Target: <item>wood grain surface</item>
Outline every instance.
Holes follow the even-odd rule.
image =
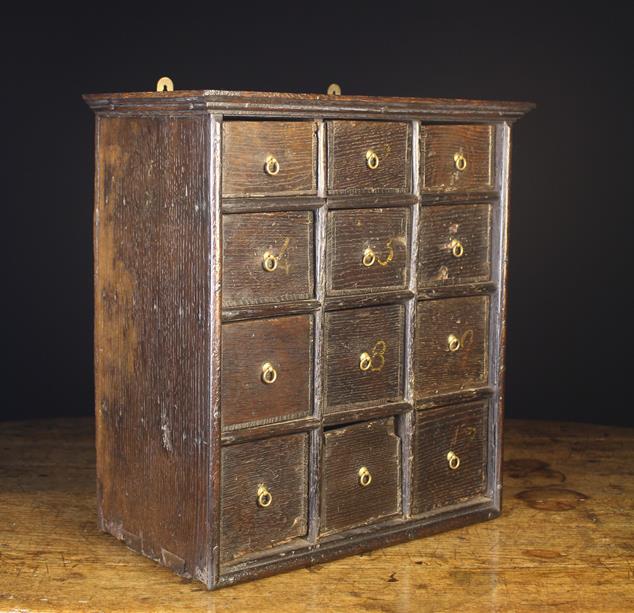
[[[223,196],[302,195],[316,194],[316,126],[314,122],[306,121],[295,122],[273,121],[264,122],[250,121],[228,121],[223,124],[223,146],[222,191]],[[275,157],[279,164],[279,172],[271,176],[264,171],[268,155]]]
[[[257,213],[223,216],[223,259],[222,300],[224,308],[253,304],[278,303],[310,299],[314,297],[314,246],[313,237],[314,231],[312,211],[295,212]],[[264,256],[268,253],[275,257],[275,270],[264,269]]]
[[[505,432],[504,507],[501,518],[447,533],[212,592],[198,582],[182,578],[130,550],[110,536],[99,531],[96,519],[94,432],[92,419],[0,423],[0,611],[56,612],[251,611],[257,612],[348,611],[417,612],[494,611],[534,612],[549,610],[565,613],[627,612],[634,610],[634,429],[575,424],[507,421]]]
[[[324,432],[321,532],[325,534],[362,524],[366,524],[400,512],[400,439],[395,433],[394,418],[389,418],[353,424],[332,429]],[[358,471],[363,467],[368,468],[371,480],[368,486],[361,486]]]

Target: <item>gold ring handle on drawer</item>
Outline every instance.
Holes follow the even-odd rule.
[[[277,372],[275,368],[274,368],[272,364],[268,362],[262,365],[262,381],[266,384],[272,384],[276,381],[277,377]]]
[[[265,485],[261,484],[258,488],[257,493],[257,503],[259,507],[264,508],[269,507],[272,503],[273,498],[271,494]]]
[[[461,153],[455,153],[454,156],[454,164],[457,170],[462,172],[466,169],[467,165],[467,160],[465,156]]]
[[[449,351],[451,352],[455,352],[457,351],[461,348],[462,344],[460,339],[455,335],[454,334],[450,334],[447,339]]]
[[[459,258],[464,255],[464,247],[460,241],[456,239],[452,239],[450,243],[451,252],[454,257]]]
[[[369,353],[363,352],[359,358],[359,367],[361,371],[365,371],[369,370],[372,366],[372,359]]]
[[[371,267],[376,261],[376,256],[372,249],[366,247],[363,254],[362,262],[365,267]]]
[[[266,173],[270,176],[274,176],[278,174],[280,170],[280,165],[277,159],[273,156],[269,155],[266,159],[264,168]]]
[[[366,152],[366,163],[369,169],[374,170],[379,167],[379,156],[371,149]]]
[[[453,451],[449,451],[447,455],[447,459],[449,467],[452,470],[457,470],[460,465],[460,459]]]
[[[278,258],[273,253],[266,251],[263,256],[262,265],[265,271],[270,272],[275,271],[278,265]]]
[[[386,257],[382,260],[369,246],[364,250],[363,255],[362,262],[365,267],[371,267],[376,263],[381,266],[386,267],[394,258],[394,250],[392,245],[392,241],[391,239],[387,241],[385,249],[387,253]]]
[[[367,467],[363,466],[358,470],[359,483],[362,487],[366,487],[370,485],[372,481],[372,476],[370,472]]]

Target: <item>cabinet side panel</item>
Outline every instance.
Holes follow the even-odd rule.
[[[210,434],[210,271],[209,134],[206,117],[123,117],[99,116],[97,124],[95,231],[95,367],[99,522],[101,527],[137,550],[181,574],[208,577]]]

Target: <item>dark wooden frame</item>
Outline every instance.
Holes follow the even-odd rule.
[[[134,439],[142,425],[121,421],[103,408],[110,395],[99,376],[105,337],[113,333],[101,319],[95,321],[98,502],[100,527],[140,552],[184,575],[199,579],[210,589],[379,547],[496,517],[501,510],[501,461],[507,278],[511,124],[534,106],[529,103],[211,91],[180,91],[176,92],[88,95],[84,98],[97,115],[95,198],[95,293],[97,309],[103,308],[101,295],[118,279],[102,277],[100,264],[113,253],[103,251],[104,188],[100,172],[103,156],[99,140],[102,123],[114,118],[161,118],[167,121],[199,117],[196,135],[205,141],[205,191],[200,193],[203,225],[195,226],[206,246],[207,253],[188,252],[205,291],[205,311],[200,328],[187,330],[187,334],[204,334],[208,350],[204,373],[205,389],[198,402],[181,407],[186,438],[182,456],[164,465],[166,473],[153,477],[171,480],[185,479],[182,462],[192,463],[195,483],[188,487],[186,500],[172,500],[167,495],[157,503],[166,507],[158,526],[139,526],[139,509],[109,508],[106,493],[122,475],[112,471],[108,458],[116,444],[118,453],[125,454],[130,447],[113,441],[114,437]],[[282,434],[310,431],[308,534],[303,547],[292,543],[223,568],[219,561],[220,489],[220,446]],[[220,325],[224,321],[298,313],[314,313],[314,411],[309,417],[222,433],[220,423]],[[293,303],[221,309],[221,215],[244,211],[315,210],[315,299]],[[347,421],[395,415],[402,446],[402,516],[319,539],[319,491],[322,427]],[[348,411],[323,418],[323,315],[327,309],[399,302],[405,303],[405,391],[403,403]],[[489,398],[488,497],[411,519],[411,435],[418,410],[479,398]],[[261,118],[303,118],[317,121],[317,197],[221,199],[220,182],[223,120],[238,117]],[[410,265],[408,290],[356,297],[325,298],[325,230],[327,209],[335,208],[410,206]],[[486,386],[413,402],[413,335],[417,301],[432,298],[483,294],[490,295],[489,381]],[[410,142],[411,194],[327,196],[325,120],[337,118],[411,121]],[[416,269],[420,206],[433,206],[457,202],[491,202],[493,209],[491,281],[486,283],[418,290]],[[484,193],[420,193],[420,123],[485,123],[494,126],[495,190]],[[168,551],[163,540],[171,504],[196,510],[190,532],[180,534],[173,525],[180,551]],[[183,365],[159,358],[153,368],[157,373],[170,368],[177,377]],[[145,433],[144,443],[157,452],[161,450],[161,431]],[[160,298],[176,309],[183,296],[175,296],[168,287],[161,289]],[[187,251],[191,236],[160,234],[157,240],[175,240]],[[139,470],[138,465],[122,463],[117,470]],[[157,379],[156,394],[161,395],[164,383]],[[135,385],[132,376],[124,384]],[[142,500],[146,492],[134,493]]]

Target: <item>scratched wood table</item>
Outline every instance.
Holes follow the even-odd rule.
[[[209,593],[199,583],[182,579],[133,552],[96,528],[94,456],[92,419],[0,423],[0,611],[313,611],[634,611],[634,429],[558,423],[508,421],[505,434],[504,511],[500,519],[448,533]]]

